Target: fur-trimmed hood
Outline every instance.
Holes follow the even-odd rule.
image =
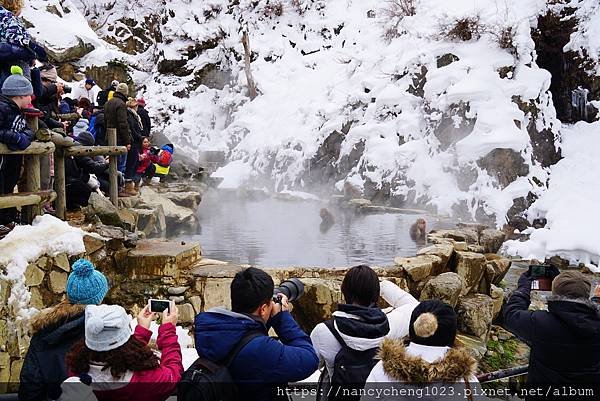
[[[32,334],[36,333],[43,330],[49,329],[53,326],[57,331],[62,326],[68,323],[83,317],[83,315],[86,305],[76,304],[72,304],[67,300],[66,300],[53,307],[42,310],[32,318],[31,322]]]
[[[423,357],[411,355],[400,339],[396,339],[386,338],[382,343],[379,355],[382,362],[385,373],[395,380],[406,382],[455,382],[473,376],[477,369],[477,362],[465,349],[459,348],[433,347],[426,347],[432,349],[444,348],[445,352],[442,357],[430,362],[426,361]]]

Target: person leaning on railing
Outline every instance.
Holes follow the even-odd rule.
[[[24,150],[29,146],[34,137],[34,133],[28,128],[23,111],[31,102],[31,96],[33,92],[33,88],[29,80],[22,75],[14,74],[6,79],[2,85],[0,99],[0,143],[6,144],[10,150]],[[0,155],[0,195],[12,193],[19,178],[23,159],[22,155]],[[17,212],[15,208],[0,209],[0,237],[7,234],[15,225],[17,217]]]

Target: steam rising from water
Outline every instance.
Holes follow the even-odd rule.
[[[321,267],[348,266],[363,263],[380,266],[393,265],[394,256],[407,256],[416,254],[417,244],[409,238],[409,228],[418,216],[395,214],[359,215],[318,201],[293,201],[270,198],[260,200],[240,199],[234,191],[212,191],[205,194],[198,212],[200,223],[199,233],[185,238],[201,242],[204,257],[237,263],[257,265],[262,267],[297,266],[317,266]],[[327,206],[335,217],[335,223],[326,231],[322,229],[319,209]],[[429,229],[452,227],[452,223],[439,221],[430,216],[425,216]]]

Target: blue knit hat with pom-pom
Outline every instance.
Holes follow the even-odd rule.
[[[92,263],[85,259],[79,259],[73,264],[71,273],[68,278],[66,288],[67,296],[70,302],[74,304],[96,305],[101,303],[108,291],[108,282],[106,278],[101,272],[97,271]]]

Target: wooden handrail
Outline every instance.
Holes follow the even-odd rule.
[[[121,155],[127,153],[127,148],[124,146],[86,146],[76,145],[65,149],[65,154],[69,156],[85,156],[108,155]]]
[[[51,154],[55,151],[55,147],[54,143],[50,142],[41,142],[33,141],[30,146],[23,150],[18,150],[14,151],[9,149],[5,144],[0,144],[0,154],[23,155],[44,155]]]
[[[16,193],[10,194],[0,195],[0,209],[6,208],[19,207],[34,205],[53,201],[56,197],[56,193],[51,190],[46,190],[33,193],[29,192]]]

